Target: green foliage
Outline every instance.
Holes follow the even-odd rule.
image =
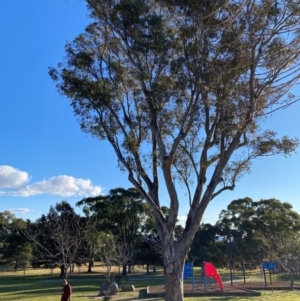
[[[102,195],[95,197],[86,198],[78,202],[77,206],[85,205],[89,207],[91,212],[95,215],[92,216],[98,221],[98,230],[111,232],[114,236],[119,237],[120,241],[126,241],[130,246],[135,236],[139,234],[140,227],[146,217],[146,205],[140,193],[131,188],[129,189],[118,188],[110,190],[109,195]]]
[[[220,234],[224,239],[226,243],[226,248],[225,250],[227,259],[232,258],[239,260],[243,259],[252,260],[259,260],[267,257],[267,244],[265,237],[272,233],[276,233],[282,237],[288,237],[296,235],[300,228],[300,215],[296,212],[292,210],[292,206],[288,203],[283,203],[276,199],[261,200],[256,202],[249,198],[244,198],[232,201],[228,206],[227,210],[223,210],[219,217],[218,226],[221,230]]]
[[[282,233],[291,231],[294,232],[300,230],[300,215],[292,209],[292,205],[285,202],[283,203],[276,199],[261,200],[256,202],[253,201],[249,198],[245,198],[232,201],[228,206],[227,210],[223,210],[220,215],[220,221],[228,221],[232,227],[242,230],[249,236],[252,231],[257,231],[259,230],[264,233],[268,230]]]
[[[21,219],[17,219],[14,215],[8,211],[3,211],[5,212],[0,212],[0,239],[1,243],[0,254],[0,265],[11,266],[17,269],[28,264],[32,256],[32,246],[28,242],[22,235],[22,231],[26,226],[25,221]]]
[[[298,268],[298,252],[300,245],[299,235],[300,219],[300,215],[292,209],[291,204],[285,202],[283,203],[276,199],[261,200],[256,202],[248,197],[242,199],[234,200],[229,204],[226,210],[222,210],[215,225],[205,224],[201,224],[194,238],[189,255],[194,262],[199,265],[204,261],[210,261],[219,267],[228,265],[228,261],[232,259],[234,263],[239,265],[242,259],[254,264],[258,264],[264,259],[272,260],[277,262],[279,268],[283,271],[291,271],[295,272]]]
[[[201,266],[203,261],[207,261],[212,262],[219,267],[223,265],[224,261],[224,254],[222,251],[223,245],[223,241],[218,241],[220,234],[220,230],[217,225],[201,224],[198,230],[195,235],[191,248],[189,255],[196,265]]]
[[[259,1],[251,0],[248,6],[242,1],[218,1],[214,3],[186,1],[128,1],[86,0],[93,21],[86,30],[66,46],[66,60],[56,68],[50,68],[49,74],[57,83],[58,90],[69,98],[83,130],[101,139],[108,140],[116,153],[121,169],[126,170],[130,180],[152,207],[161,227],[164,223],[158,195],[158,168],[162,168],[164,181],[170,194],[172,218],[168,221],[175,227],[178,200],[173,180],[180,182],[186,187],[191,207],[201,213],[210,200],[225,190],[232,190],[240,176],[249,171],[253,158],[275,154],[289,155],[298,146],[298,140],[286,137],[278,138],[273,130],[263,130],[260,126],[265,117],[274,110],[290,105],[295,100],[291,94],[285,102],[282,98],[298,79],[299,45],[298,33],[299,9],[288,0],[282,0],[273,4],[270,0]],[[194,214],[189,214],[187,225],[193,224],[194,232],[202,214],[194,221]],[[208,174],[212,174],[208,187],[204,186]],[[285,33],[289,30],[289,38]]]
[[[123,253],[124,258],[118,262],[123,262],[124,268],[124,274],[126,271],[125,267],[137,261],[136,257],[138,256],[136,246],[140,240],[143,240],[143,232],[150,214],[150,209],[143,199],[141,195],[136,189],[132,188],[127,189],[121,188],[117,188],[109,191],[109,195],[101,195],[96,197],[83,199],[77,203],[77,206],[85,205],[85,212],[89,212],[91,215],[87,224],[86,233],[86,238],[90,251],[93,250],[94,256],[100,255],[103,251],[103,237],[102,233],[108,233],[112,235],[113,239],[110,245],[115,245],[115,253]],[[111,251],[110,256],[114,253]]]

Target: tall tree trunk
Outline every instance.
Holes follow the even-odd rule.
[[[158,232],[162,245],[162,249],[164,261],[165,283],[165,301],[184,301],[183,270],[186,257],[189,251],[195,234],[198,229],[201,220],[207,204],[211,197],[215,185],[211,180],[210,188],[205,193],[202,199],[206,205],[198,208],[197,212],[190,211],[189,213],[184,231],[178,241],[174,236],[174,231],[176,226],[177,214],[179,208],[179,204],[176,193],[172,194],[175,200],[170,209],[170,214],[172,211],[173,217],[171,213],[166,220],[161,220],[160,215],[155,213],[155,219]],[[200,199],[200,188],[199,191],[198,189]],[[170,196],[172,199],[172,195],[170,192]],[[171,181],[169,177],[167,180]]]
[[[66,278],[67,276],[65,265],[62,264],[60,267],[60,278]]]
[[[122,276],[126,276],[127,274],[127,266],[125,265],[123,265]]]
[[[294,273],[293,269],[290,273],[290,287],[293,288],[294,284]]]
[[[164,254],[165,276],[166,288],[165,295],[165,301],[183,301],[184,297],[183,276],[183,268],[185,259],[189,249],[185,246],[181,246],[177,244],[177,242],[174,241],[170,242],[165,242],[164,247]]]
[[[165,269],[166,273],[165,278],[166,276],[166,283],[165,300],[168,301],[183,301],[184,297],[183,278],[183,266],[184,262],[183,262],[182,258],[177,258],[180,257],[175,255],[172,261],[169,262]]]
[[[149,274],[149,263],[147,263],[146,266],[146,273]]]
[[[90,260],[88,264],[88,272],[87,270],[88,273],[92,273],[93,260]]]

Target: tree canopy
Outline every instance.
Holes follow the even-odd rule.
[[[21,267],[26,267],[32,257],[32,246],[28,242],[21,234],[22,230],[26,227],[26,223],[22,219],[14,217],[16,216],[9,211],[0,212],[0,265],[13,266],[15,270]]]
[[[57,83],[58,90],[69,98],[82,130],[101,140],[107,140],[115,151],[120,168],[128,173],[129,180],[139,191],[151,206],[154,213],[159,234],[163,242],[164,262],[166,269],[166,300],[182,300],[182,266],[190,245],[206,208],[210,201],[225,190],[233,190],[239,178],[249,171],[253,159],[274,154],[290,154],[298,144],[298,139],[286,137],[278,137],[272,129],[267,130],[262,127],[262,121],[274,111],[288,106],[299,99],[290,92],[291,87],[299,80],[299,46],[300,7],[298,1],[290,0],[220,0],[216,1],[168,0],[86,0],[93,22],[72,42],[66,44],[66,59],[56,68],[50,68],[49,74]],[[182,200],[190,205],[185,228],[180,239],[175,239],[174,234],[180,202],[176,186],[180,182],[186,187],[188,199]],[[168,218],[161,209],[160,188],[164,184],[169,195],[170,207]]]
[[[88,207],[93,214],[93,218],[97,220],[99,230],[113,234],[113,235],[120,245],[127,248],[129,254],[133,254],[134,245],[141,234],[142,228],[146,220],[150,213],[149,208],[143,199],[141,194],[137,190],[133,188],[126,189],[122,188],[116,188],[110,190],[108,195],[102,195],[95,197],[89,197],[77,202],[78,206],[84,205]],[[123,274],[126,274],[126,265],[131,263],[132,257],[123,265]]]
[[[208,224],[201,224],[194,238],[189,255],[197,265],[201,265],[203,261],[211,261],[217,266],[227,267],[230,261],[235,266],[239,266],[243,260],[251,267],[258,267],[263,260],[276,261],[279,270],[292,272],[293,273],[297,270],[300,262],[295,254],[298,252],[300,244],[299,236],[300,214],[293,210],[292,205],[286,202],[282,202],[277,199],[262,199],[258,201],[254,201],[248,197],[239,199],[234,200],[219,214],[219,219],[214,225]]]

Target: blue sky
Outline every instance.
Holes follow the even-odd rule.
[[[116,157],[107,142],[101,142],[81,132],[68,101],[58,94],[53,83],[48,75],[48,66],[55,66],[64,57],[64,44],[80,33],[90,21],[83,0],[71,0],[67,1],[57,0],[0,0],[0,34],[1,38],[0,51],[0,186],[0,211],[9,210],[19,217],[33,220],[48,212],[50,206],[65,199],[72,205],[86,196],[105,194],[112,188],[121,187],[131,187],[126,175],[118,171]],[[209,204],[203,222],[215,222],[220,212],[234,199],[248,196],[255,200],[263,198],[274,198],[291,203],[296,211],[300,212],[300,150],[287,159],[280,156],[269,157],[255,161],[251,173],[243,177],[233,192],[224,192]],[[287,109],[275,113],[266,122],[264,127],[273,129],[282,135],[287,134],[300,137],[300,102]],[[181,198],[180,216],[183,220],[188,211],[186,197],[182,193]],[[162,192],[161,201],[168,206],[168,196]],[[299,96],[300,90],[298,86],[292,91]]]

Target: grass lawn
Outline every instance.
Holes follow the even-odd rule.
[[[223,301],[228,301],[232,300],[233,301],[237,300],[242,301],[246,300],[255,301],[293,301],[300,300],[300,291],[274,291],[274,293],[270,292],[262,292],[262,295],[258,297],[234,297],[230,296],[224,297],[205,297],[201,298],[197,297],[193,298],[185,298],[185,300],[190,301],[197,301],[201,300],[210,301],[216,300]]]
[[[60,297],[62,281],[59,277],[59,269],[55,269],[52,274],[51,270],[41,269],[36,270],[27,270],[25,276],[23,271],[13,272],[6,272],[0,271],[0,301],[60,301]],[[95,268],[95,272],[89,275],[82,267],[81,271],[76,270],[74,274],[69,275],[68,279],[73,288],[72,301],[91,300],[102,300],[102,298],[97,296],[100,286],[104,281],[103,273]],[[131,275],[129,279],[122,279],[122,283],[134,284],[136,290],[132,292],[121,292],[117,295],[111,300],[135,300],[139,299],[140,291],[150,285],[163,284],[164,281],[161,273],[146,275],[142,269]],[[290,291],[285,291],[262,291],[261,297],[231,297],[227,296],[221,297],[194,297],[184,298],[188,301],[205,300],[211,301],[214,300],[238,300],[269,301],[291,301],[300,300],[300,291]],[[164,300],[161,298],[152,298],[153,301],[159,301]],[[224,271],[224,278],[226,276]]]

